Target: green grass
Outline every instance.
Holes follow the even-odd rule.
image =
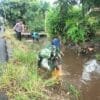
[[[43,75],[40,75],[37,68],[37,55],[40,49],[43,48],[43,43],[41,46],[41,43],[35,44],[37,43],[28,43],[24,41],[26,40],[21,41],[21,42],[12,37],[13,36],[7,35],[7,38],[10,39],[11,43],[11,46],[13,50],[13,57],[5,64],[0,65],[0,91],[5,91],[10,100],[51,100],[51,98],[47,95],[49,94],[45,92],[48,88],[48,87],[52,88],[52,86],[55,87],[53,86],[59,82],[56,80],[51,79],[53,78],[47,79],[47,78],[45,79],[43,78],[44,74],[47,75],[44,73],[42,73]],[[70,93],[70,94],[75,96],[76,99],[79,95],[79,93],[78,91],[73,85],[67,84],[67,89]],[[10,30],[9,33],[11,33]],[[47,44],[47,41],[46,42]]]
[[[18,57],[20,63],[10,62],[5,65],[5,69],[2,69],[2,73],[0,79],[0,87],[1,91],[2,89],[6,90],[7,94],[10,98],[10,99],[13,98],[14,100],[18,100],[16,99],[14,98],[19,98],[19,96],[23,96],[21,98],[24,98],[24,99],[25,100],[29,100],[27,99],[25,99],[25,98],[28,98],[33,97],[38,98],[42,97],[45,98],[44,94],[43,93],[43,89],[45,88],[44,84],[44,80],[37,74],[37,67],[35,66],[36,64],[34,62],[34,58],[33,60],[33,64],[30,63],[32,63],[31,60],[28,64],[28,58],[29,58],[28,56],[24,56],[22,52],[21,55],[17,55],[16,58]],[[18,99],[21,100],[24,100],[23,99]]]
[[[100,53],[99,53],[97,54],[96,55],[96,59],[100,61]]]
[[[42,78],[43,77],[38,74],[37,65],[37,55],[38,51],[40,47],[39,45],[38,48],[36,44],[36,48],[34,44],[34,49],[32,48],[33,44],[25,45],[25,43],[17,41],[13,39],[11,40],[13,51],[13,58],[9,60],[10,61],[6,64],[0,66],[0,90],[2,91],[6,91],[6,93],[8,96],[10,100],[48,100],[49,97],[44,93],[44,91],[48,85],[53,85],[53,80],[48,79],[46,80]],[[36,50],[37,48],[38,50]]]
[[[79,91],[74,85],[67,83],[67,88],[69,92],[70,93],[72,98],[74,98],[71,100],[81,100],[79,99],[80,95],[80,92]]]

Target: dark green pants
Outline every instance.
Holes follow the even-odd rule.
[[[17,32],[16,30],[16,35],[17,39],[21,41],[21,32]]]

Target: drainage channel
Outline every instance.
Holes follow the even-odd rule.
[[[6,40],[2,38],[0,38],[0,63],[4,63],[7,62],[8,58],[8,54],[7,49]]]
[[[7,62],[9,58],[8,49],[7,41],[5,39],[1,38],[0,39],[0,66],[1,68],[3,64],[7,64],[5,63]],[[8,100],[8,98],[5,92],[4,91],[0,91],[0,100]]]

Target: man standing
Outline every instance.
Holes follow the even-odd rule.
[[[16,33],[17,39],[21,41],[21,33],[24,32],[24,25],[22,21],[18,21],[20,22],[16,23],[15,27],[14,25],[14,30]]]

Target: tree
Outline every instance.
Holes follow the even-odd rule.
[[[86,13],[91,9],[96,7],[100,7],[100,0],[81,0],[80,3],[82,3],[82,11],[84,17]]]
[[[25,1],[21,0],[16,0],[18,1],[14,0],[11,0],[7,1],[9,0],[4,0],[4,2],[3,0],[1,4],[0,2],[0,5],[3,5],[4,11],[1,7],[0,10],[2,15],[4,18],[4,14],[6,15],[6,19],[7,19],[10,25],[14,25],[16,21],[16,20],[20,19],[24,22],[25,22],[27,26],[30,31],[40,30],[44,30],[44,24],[45,26],[44,20],[45,22],[45,16],[42,16],[46,14],[45,13],[46,9],[47,11],[48,5],[46,2],[44,3],[43,4],[41,0],[41,2],[38,0],[23,0]],[[41,13],[40,11],[41,8]],[[4,12],[5,10],[5,14]]]
[[[46,2],[40,1],[39,13],[40,11],[42,13],[44,18],[45,18],[45,12],[48,11],[49,7],[49,3],[45,1]]]
[[[65,31],[66,23],[66,19],[68,19],[69,15],[68,13],[70,12],[68,12],[72,5],[76,4],[77,3],[76,0],[57,0],[55,3],[55,8],[52,9],[55,11],[50,11],[49,14],[51,16],[47,16],[49,17],[47,20],[48,25],[49,23],[48,28],[48,29],[52,31],[49,32],[53,32],[50,34],[55,34],[59,33],[60,35],[64,35]]]

